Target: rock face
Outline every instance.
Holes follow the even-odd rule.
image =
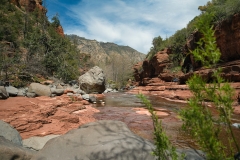
[[[166,49],[162,51],[160,51],[156,54],[155,54],[151,60],[145,60],[141,63],[138,63],[138,64],[134,66],[134,76],[136,81],[141,85],[146,85],[144,81],[145,78],[151,78],[161,76],[163,80],[169,79],[164,73],[167,71],[163,70],[168,67],[171,64],[169,58],[169,54],[171,54],[171,50],[170,49]],[[172,80],[171,78],[170,82]]]
[[[64,37],[64,31],[62,27],[63,26],[59,26],[56,28],[56,32],[63,37]]]
[[[48,88],[48,86],[37,83],[31,83],[29,87],[28,92],[33,93],[34,93],[38,96],[51,96],[51,91],[49,86]]]
[[[1,136],[15,144],[20,145],[18,146],[22,146],[22,139],[20,135],[17,130],[12,127],[12,126],[5,122],[1,120],[0,121],[0,136]]]
[[[72,159],[80,159],[113,160],[123,159],[134,160],[154,160],[155,158],[151,155],[152,149],[155,147],[151,143],[137,136],[130,131],[124,123],[119,121],[104,120],[102,121],[94,122],[82,126],[78,129],[72,130],[66,134],[53,139],[47,142],[43,149],[38,152],[31,160],[38,160],[42,159],[49,160],[54,160],[65,159],[63,160]]]
[[[183,51],[186,55],[185,59],[182,66],[182,72],[174,73],[174,74],[166,72],[162,69],[168,66],[170,62],[168,60],[167,54],[171,53],[171,50],[165,49],[165,54],[163,50],[161,53],[157,53],[150,61],[146,60],[134,66],[134,77],[138,84],[142,85],[146,85],[143,79],[149,78],[149,79],[157,77],[164,81],[169,82],[173,81],[176,76],[181,84],[185,84],[186,82],[193,73],[192,72],[200,74],[204,79],[208,82],[212,81],[212,76],[213,70],[209,69],[203,68],[200,62],[194,60],[193,54],[188,54],[197,47],[196,41],[197,43],[202,36],[201,32],[195,31],[188,37]],[[220,62],[217,67],[222,68],[222,77],[226,80],[230,82],[240,82],[240,32],[239,34],[240,26],[240,14],[235,14],[231,20],[227,20],[223,21],[217,26],[215,26],[215,32],[216,42],[221,52]]]
[[[237,15],[234,15],[231,21],[226,21],[228,20],[223,21],[220,25],[215,27],[215,34],[217,42],[217,44],[222,54],[221,56],[221,60],[224,62],[227,62],[232,61],[238,59],[240,59],[240,18],[240,14],[235,14]]]
[[[97,66],[95,66],[83,75],[79,77],[79,85],[80,89],[81,89],[87,93],[92,93],[96,92],[99,93],[103,93],[105,90],[105,76],[102,69]]]
[[[10,0],[10,2],[18,6],[18,7],[22,7],[26,9],[27,11],[31,12],[35,10],[37,8],[41,11],[46,12],[46,10],[42,5],[43,1],[41,0]]]

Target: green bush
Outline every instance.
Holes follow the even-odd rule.
[[[215,67],[220,58],[221,53],[217,47],[216,42],[214,35],[213,27],[211,27],[211,23],[213,18],[213,14],[204,13],[200,18],[197,23],[197,27],[202,34],[204,35],[198,43],[199,47],[192,52],[194,58],[202,62],[205,67],[210,67],[214,69],[212,77],[214,82],[208,85],[200,76],[195,74],[192,78],[189,79],[187,83],[189,87],[193,94],[193,96],[188,103],[189,107],[185,109],[180,112],[183,122],[183,129],[193,137],[197,142],[200,145],[201,149],[207,153],[207,159],[216,160],[222,159],[226,160],[229,159],[233,159],[234,153],[240,151],[231,127],[231,116],[233,111],[232,104],[233,90],[227,82],[226,84],[221,75],[221,70]],[[206,100],[211,102],[215,106],[219,113],[218,117],[214,117],[212,113],[205,103]],[[226,148],[226,144],[223,144],[223,141],[219,139],[219,135],[222,130],[225,130],[228,136],[227,140],[226,138],[228,148]],[[226,150],[230,150],[230,153],[227,153]]]

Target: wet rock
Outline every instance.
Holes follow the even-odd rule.
[[[51,96],[51,91],[49,86],[44,85],[37,83],[31,83],[28,89],[28,92],[36,93],[37,96]]]
[[[87,93],[92,93],[96,92],[99,93],[103,93],[105,89],[105,76],[102,69],[97,66],[95,66],[87,72],[81,76],[79,78],[79,85],[80,89],[81,89]]]
[[[17,96],[19,91],[18,90],[18,89],[12,86],[7,86],[5,87],[7,92],[8,92],[9,96],[15,97],[16,96]]]
[[[18,146],[22,146],[22,139],[18,131],[9,124],[1,120],[0,121],[0,136],[1,136],[15,144],[20,145]]]
[[[143,139],[132,133],[124,123],[119,121],[104,120],[83,125],[79,129],[71,130],[66,134],[50,140],[46,144],[31,160],[44,159],[48,160],[71,159],[83,159],[114,160],[118,159],[139,160],[154,160],[155,158],[151,153],[154,146],[149,142]]]
[[[21,146],[17,145],[6,139],[0,136],[0,159],[3,160],[30,160],[36,152],[29,150]]]
[[[0,86],[0,99],[6,99],[10,96],[9,95],[4,86]]]
[[[92,103],[96,103],[97,100],[95,96],[93,95],[92,94],[89,98],[89,102]]]
[[[49,135],[42,137],[38,137],[36,136],[26,139],[23,140],[23,146],[26,148],[37,151],[43,148],[44,145],[51,139],[58,137],[60,135]]]

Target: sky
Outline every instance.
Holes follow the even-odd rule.
[[[131,47],[142,53],[147,54],[152,46],[152,41],[154,37],[160,36],[164,39],[173,35],[178,30],[183,28],[196,16],[200,14],[198,7],[206,4],[210,0],[45,0],[45,6],[48,10],[47,16],[51,20],[52,16],[58,15],[65,34],[74,34],[87,39],[94,39],[101,42],[112,42],[117,44]]]

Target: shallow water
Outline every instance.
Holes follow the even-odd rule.
[[[136,95],[124,93],[123,91],[118,93],[111,93],[105,94],[104,98],[98,100],[97,104],[95,106],[100,112],[94,115],[96,119],[100,120],[104,120],[108,119],[113,120],[117,120],[125,122],[132,131],[138,135],[153,142],[153,130],[152,121],[150,116],[145,114],[140,114],[136,112],[136,108],[145,108],[140,99]],[[198,149],[196,143],[187,135],[181,131],[181,127],[182,123],[177,114],[178,111],[186,106],[186,104],[169,101],[156,96],[148,96],[148,98],[151,102],[154,108],[159,109],[169,114],[168,116],[158,117],[162,120],[162,124],[167,134],[174,145],[179,148],[193,148]],[[235,128],[234,127],[234,132],[237,138],[239,145],[240,143],[240,130]],[[240,122],[240,115],[233,115],[233,123]],[[213,113],[217,113],[215,109],[211,108]],[[224,139],[227,137],[223,134],[221,138]],[[106,102],[103,104],[99,101]]]

